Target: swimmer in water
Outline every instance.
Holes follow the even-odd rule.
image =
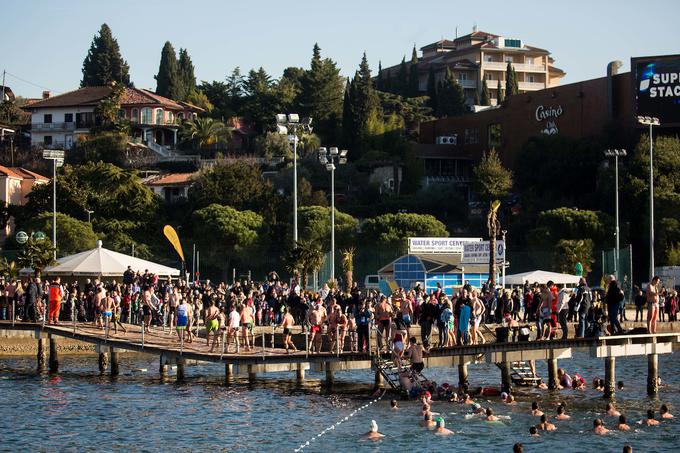
[[[486,421],[497,421],[499,420],[498,417],[494,415],[494,412],[492,408],[487,408],[486,411]]]
[[[607,403],[606,408],[606,415],[608,416],[617,417],[621,415],[621,414],[615,407],[614,403]]]
[[[394,399],[390,401],[391,410],[397,410],[399,409],[397,400],[394,400]]]
[[[473,411],[472,413],[476,415],[479,414],[485,414],[485,410],[484,409],[480,404],[476,403],[475,402],[472,406]]]
[[[536,426],[531,426],[529,430],[529,433],[530,437],[540,437],[540,434],[539,434],[537,429]]]
[[[516,402],[514,396],[511,394],[506,398],[505,403],[505,404],[509,405],[513,405],[517,403]]]
[[[675,417],[670,413],[667,405],[666,404],[662,404],[660,408],[660,417],[663,419],[671,419]]]
[[[604,389],[603,380],[598,378],[595,378],[593,381],[593,389],[597,390],[598,391],[603,391]]]
[[[428,429],[432,429],[434,428],[436,424],[433,420],[432,417],[432,413],[428,412],[420,423],[420,426]]]
[[[557,414],[554,418],[557,420],[569,420],[571,417],[565,413],[565,408],[562,404],[557,407]]]
[[[424,403],[422,407],[421,414],[419,415],[423,416],[430,412],[430,405],[425,403]]]
[[[539,407],[538,402],[534,401],[533,403],[532,401],[532,408],[531,412],[532,416],[539,417],[545,414],[539,409]]]
[[[617,426],[617,430],[624,431],[629,431],[631,427],[627,424],[627,420],[625,416],[621,415],[620,417],[619,415],[619,421]]]
[[[598,418],[593,421],[593,427],[592,431],[593,433],[598,435],[602,435],[606,434],[610,432],[604,425],[602,419]]]
[[[555,425],[551,423],[547,420],[547,416],[544,414],[541,416],[539,425],[537,425],[537,428],[544,431],[551,431],[556,429]]]
[[[539,389],[543,390],[547,390],[548,388],[548,386],[541,380],[543,379],[538,379],[536,383],[536,387]]]
[[[468,393],[464,394],[462,398],[462,402],[463,404],[467,404],[469,405],[474,404],[474,402],[470,397]]]
[[[434,434],[439,435],[450,435],[454,432],[450,430],[445,427],[445,422],[443,418],[439,417],[436,421],[436,426],[434,430],[433,431]]]
[[[513,445],[513,453],[523,453],[523,444],[521,443],[517,443]]]
[[[624,381],[620,380],[617,383],[617,387],[619,391],[625,390],[624,389]]]
[[[656,426],[660,424],[660,422],[654,418],[654,411],[650,409],[650,410],[647,411],[647,418],[640,421],[640,424],[648,426]]]
[[[631,446],[627,444],[623,447],[622,453],[633,453],[633,450]]]
[[[383,439],[386,436],[378,431],[378,426],[375,420],[371,421],[370,431],[364,434],[362,438],[365,440],[368,440],[375,441]]]

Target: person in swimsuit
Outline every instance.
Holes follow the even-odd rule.
[[[182,336],[187,329],[188,331],[189,318],[188,305],[181,299],[179,306],[176,307],[176,312],[177,318],[176,327],[178,338],[182,342]]]
[[[218,318],[219,314],[219,309],[215,306],[215,302],[211,299],[208,307],[205,311],[205,315],[206,337],[207,345],[210,345],[210,334],[213,333],[213,344],[210,351],[212,352],[219,340],[218,338],[219,330],[219,322]]]
[[[339,351],[344,353],[345,338],[347,334],[348,324],[348,319],[346,315],[342,311],[341,307],[338,304],[336,312],[338,313],[337,319],[338,333]]]
[[[630,431],[630,427],[627,423],[627,418],[623,415],[622,414],[619,418],[619,422],[617,426],[617,430],[624,431]]]
[[[551,431],[556,429],[555,425],[549,422],[546,415],[544,413],[542,416],[541,414],[540,423],[536,427],[540,430],[547,431]]]
[[[481,321],[484,317],[486,310],[484,303],[480,300],[478,291],[473,289],[472,294],[472,317],[471,340],[473,344],[484,344],[485,340],[483,335],[479,329]]]
[[[232,338],[235,345],[235,352],[239,351],[238,350],[238,343],[239,339],[238,336],[240,327],[240,323],[241,317],[236,308],[236,304],[234,303],[231,311],[228,319],[229,325],[228,329],[227,338],[226,352],[229,353],[229,346],[231,343]]]
[[[669,412],[669,408],[666,404],[662,404],[660,407],[660,415],[662,419],[671,419],[675,417]]]
[[[350,312],[348,319],[348,332],[350,340],[350,352],[357,352],[357,324],[356,319],[354,313]]]
[[[104,321],[106,331],[108,335],[108,333],[113,316],[114,305],[113,298],[107,295],[105,290],[102,287],[102,292],[104,296],[102,300],[102,314]]]
[[[319,299],[312,310],[309,311],[308,317],[308,321],[311,327],[312,336],[309,343],[314,351],[315,349],[317,354],[321,352],[322,340],[322,326],[326,318],[326,313],[321,304],[321,300]]]
[[[557,414],[555,417],[556,420],[569,420],[571,417],[565,413],[565,409],[563,405],[560,404],[557,408]]]
[[[375,420],[371,420],[371,427],[369,432],[365,433],[362,437],[363,440],[368,440],[375,441],[383,439],[386,436],[378,431],[378,426]]]
[[[658,286],[661,280],[659,276],[654,276],[650,284],[648,284],[646,292],[647,306],[648,311],[647,316],[647,325],[648,333],[653,334],[657,333],[657,321],[659,313],[659,297]]]
[[[392,358],[395,365],[396,365],[400,371],[402,366],[401,362],[403,355],[405,347],[403,340],[402,333],[400,332],[396,332],[393,339]]]
[[[656,426],[660,424],[660,422],[654,418],[654,411],[650,409],[650,410],[647,411],[647,418],[640,421],[640,424],[648,426]]]
[[[117,326],[120,326],[124,334],[128,331],[121,322],[121,311],[122,313],[121,304],[121,299],[117,291],[114,290],[111,297],[113,301],[113,317],[112,317],[114,329],[114,333],[118,334],[117,333]]]
[[[609,416],[615,417],[619,417],[621,414],[616,408],[614,404],[615,403],[607,403],[606,408],[606,415]]]
[[[293,352],[298,352],[292,340],[292,334],[291,329],[295,324],[293,316],[289,313],[288,308],[284,305],[283,312],[283,318],[279,327],[283,328],[284,341],[284,345],[287,355],[289,352],[289,348],[292,348]]]
[[[593,428],[592,432],[598,435],[602,435],[606,434],[610,432],[604,425],[603,420],[599,418],[598,418],[593,421]]]
[[[443,418],[439,416],[436,420],[436,424],[435,428],[432,432],[436,435],[452,435],[453,433],[454,432],[450,430],[445,427],[445,422]]]
[[[253,307],[249,304],[245,304],[241,312],[241,323],[243,339],[243,345],[245,350],[252,350],[254,346],[254,337],[251,343],[251,336],[253,335],[254,313]]]
[[[406,352],[406,356],[408,357],[411,362],[411,367],[414,372],[419,373],[424,369],[423,355],[425,351],[422,345],[417,344],[417,340],[415,337],[411,337],[409,347]]]
[[[375,309],[375,317],[378,321],[378,330],[379,334],[378,339],[378,347],[381,351],[384,342],[387,347],[388,341],[383,341],[385,338],[389,340],[389,333],[391,329],[391,322],[394,315],[392,307],[385,296],[381,296],[380,302]]]

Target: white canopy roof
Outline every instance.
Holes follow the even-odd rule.
[[[530,284],[536,283],[547,283],[548,281],[552,281],[556,284],[577,285],[581,277],[574,275],[538,270],[511,275],[507,275],[505,279],[507,285],[522,285],[528,280]]]
[[[106,249],[102,247],[102,241],[97,241],[97,248],[75,254],[58,259],[56,265],[45,268],[42,274],[56,276],[96,276],[107,277],[122,276],[129,266],[135,271],[143,272],[147,270],[151,273],[161,276],[180,276],[180,270]]]

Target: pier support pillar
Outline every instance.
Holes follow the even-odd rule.
[[[37,362],[37,369],[39,373],[45,370],[46,362],[46,358],[45,339],[39,337],[38,341]]]
[[[111,376],[115,376],[119,375],[119,360],[118,362],[119,356],[118,352],[114,347],[110,347],[110,372]]]
[[[57,373],[59,367],[56,338],[54,338],[50,333],[49,338],[49,347],[50,351],[49,360],[49,369],[50,373]]]
[[[548,387],[550,390],[554,390],[558,388],[558,366],[557,359],[547,359],[548,371]]]
[[[501,365],[502,391],[507,393],[511,393],[512,391],[511,367],[511,362],[501,362]]]
[[[167,362],[164,356],[162,354],[159,359],[159,374],[161,378],[165,377],[167,374]]]
[[[107,368],[109,363],[109,359],[108,354],[104,352],[100,352],[99,354],[98,361],[99,370],[102,374],[105,372]]]
[[[615,392],[616,375],[615,368],[615,357],[605,357],[605,371],[604,394],[604,398],[611,398],[614,396]]]
[[[248,377],[249,381],[252,381],[256,380],[257,376],[257,374],[253,366],[252,365],[248,365],[247,367],[248,373]]]
[[[648,365],[647,388],[647,392],[649,396],[656,396],[658,393],[658,354],[648,354]]]
[[[376,369],[375,372],[375,386],[376,388],[380,388],[384,387],[384,380],[383,376],[380,371],[381,370]]]
[[[231,381],[233,378],[233,365],[229,363],[226,363],[225,366],[225,380],[227,381]]]
[[[182,356],[178,356],[177,359],[176,367],[177,372],[176,373],[176,377],[178,381],[183,381],[185,378],[185,360]]]
[[[468,367],[467,363],[463,363],[458,365],[458,370],[459,382],[458,380],[459,388],[465,393],[467,393],[469,385],[468,378]]]
[[[296,377],[297,381],[304,381],[305,377],[305,371],[304,367],[302,363],[298,363],[300,364],[297,364]]]
[[[332,369],[330,369],[329,364],[326,364],[326,368],[325,372],[326,378],[326,385],[328,386],[332,386],[334,381],[334,373]]]

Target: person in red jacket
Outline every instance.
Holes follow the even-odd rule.
[[[49,315],[48,320],[50,324],[58,324],[61,302],[63,298],[64,292],[62,287],[60,283],[60,277],[56,277],[50,285],[49,290]]]

